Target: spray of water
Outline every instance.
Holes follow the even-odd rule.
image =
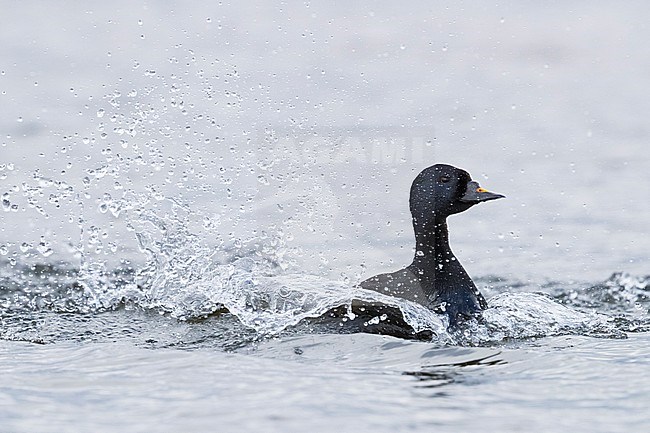
[[[2,211],[9,215],[25,210],[36,213],[46,227],[60,221],[57,232],[45,231],[36,241],[9,242],[0,246],[0,255],[7,258],[0,275],[2,311],[43,310],[92,313],[123,308],[152,310],[183,320],[207,317],[227,310],[261,335],[274,335],[306,319],[317,317],[336,307],[357,303],[380,304],[396,308],[415,331],[430,330],[438,341],[475,344],[572,332],[614,334],[616,330],[608,316],[583,311],[585,307],[596,305],[606,314],[609,307],[629,317],[628,305],[647,312],[647,280],[620,275],[592,290],[552,293],[556,299],[534,294],[503,294],[493,297],[481,323],[469,324],[463,333],[451,335],[446,329],[447,320],[418,304],[359,289],[346,277],[340,281],[304,271],[302,245],[321,243],[332,234],[332,222],[338,210],[332,189],[308,168],[315,166],[321,149],[304,144],[300,150],[281,145],[278,132],[244,116],[248,89],[241,88],[237,68],[218,59],[199,58],[191,50],[177,49],[168,72],[134,65],[133,74],[139,78],[109,90],[101,100],[88,105],[95,108],[93,129],[64,136],[65,145],[53,157],[51,167],[38,168],[19,184],[6,186],[1,197]],[[627,321],[628,330],[648,327],[641,318]],[[15,170],[12,163],[0,164],[2,179]],[[309,129],[305,123],[291,118],[289,129]],[[352,313],[341,320],[354,320]],[[71,258],[61,260],[66,250]]]

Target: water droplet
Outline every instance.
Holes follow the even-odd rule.
[[[43,238],[41,238],[41,240],[36,248],[39,253],[44,257],[48,257],[53,254],[53,250],[50,247],[48,242]]]
[[[105,114],[105,110],[102,108],[101,108],[97,111],[96,115],[98,118],[102,118],[104,115]]]

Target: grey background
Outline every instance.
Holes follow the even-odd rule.
[[[189,215],[168,217],[217,249],[245,243],[271,245],[270,237],[291,248],[284,258],[306,272],[356,279],[410,262],[413,242],[407,203],[409,183],[421,169],[440,161],[464,167],[485,187],[504,194],[509,198],[478,207],[451,220],[452,245],[472,276],[494,274],[513,279],[601,280],[617,270],[646,274],[650,242],[646,227],[648,211],[648,131],[650,58],[647,51],[649,9],[644,2],[509,2],[488,6],[482,2],[256,3],[92,2],[88,3],[4,2],[0,23],[0,191],[18,211],[1,212],[0,239],[7,259],[76,261],[81,226],[88,259],[116,266],[126,258],[143,262],[133,232],[126,230],[133,214],[98,211],[102,201],[135,202],[129,193],[152,197],[151,187],[188,205]],[[165,216],[163,203],[153,199],[142,206]],[[98,179],[87,173],[103,167],[110,173]],[[53,249],[45,258],[37,248],[40,242]],[[132,126],[136,136],[123,132]]]

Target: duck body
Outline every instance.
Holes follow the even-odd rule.
[[[446,164],[437,164],[422,171],[413,182],[410,193],[410,205],[416,242],[414,259],[410,265],[395,272],[377,275],[359,283],[362,288],[421,303],[434,311],[448,315],[450,327],[470,318],[479,318],[482,310],[487,307],[487,302],[450,248],[447,221],[448,216],[464,211],[478,203],[504,197],[481,188],[464,170]]]

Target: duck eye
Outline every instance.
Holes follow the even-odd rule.
[[[443,183],[447,183],[452,179],[448,176],[444,175],[439,178],[439,180]]]

